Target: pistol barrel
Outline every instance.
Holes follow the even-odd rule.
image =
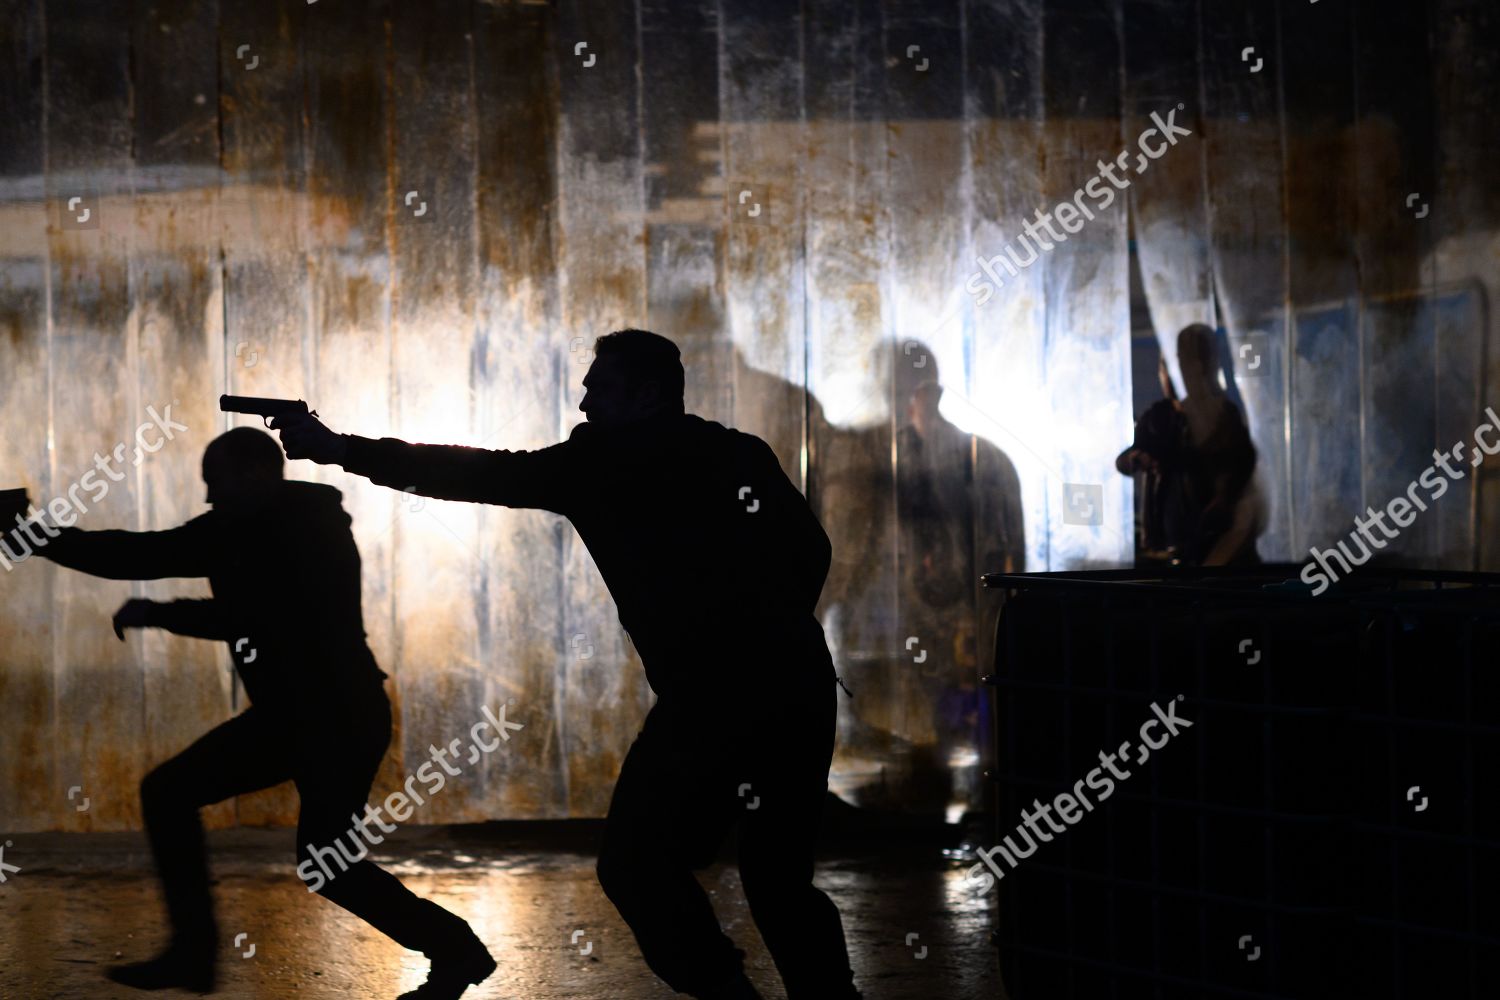
[[[268,426],[270,418],[291,413],[310,413],[309,409],[304,401],[257,397],[249,397],[224,394],[220,398],[220,411],[261,416]]]

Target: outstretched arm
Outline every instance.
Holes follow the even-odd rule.
[[[182,599],[165,603],[142,599],[133,599],[124,603],[113,618],[114,633],[123,641],[124,629],[154,627],[183,636],[226,641],[230,640],[227,624],[220,613],[219,605],[212,599]]]
[[[136,532],[119,530],[87,531],[76,528],[55,528],[45,531],[46,543],[36,547],[36,552],[59,565],[98,577],[121,580],[143,580],[173,577],[207,577],[210,554],[208,514],[166,531]]]
[[[336,464],[381,486],[440,499],[562,511],[568,494],[567,477],[570,450],[567,442],[534,451],[489,450],[455,445],[414,444],[391,438],[372,439],[334,433],[314,417],[299,414],[275,419],[272,426],[280,433],[288,458],[306,458],[321,464]]]

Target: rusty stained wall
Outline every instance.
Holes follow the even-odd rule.
[[[1194,319],[1262,338],[1269,374],[1232,381],[1259,443],[1268,521],[1261,554],[1283,560],[1330,541],[1424,465],[1423,450],[1468,434],[1486,384],[1497,197],[1483,182],[1496,153],[1495,12],[1457,0],[1400,9],[1243,0],[1195,4],[1149,0],[785,3],[158,3],[147,6],[0,0],[0,420],[0,470],[39,497],[55,496],[165,403],[191,430],[129,472],[86,519],[86,527],[165,528],[201,511],[200,449],[227,425],[213,403],[220,392],[308,398],[339,430],[513,449],[555,442],[573,425],[592,336],[627,324],[660,330],[684,346],[691,410],[765,436],[819,511],[836,545],[822,617],[854,700],[843,699],[834,788],[859,803],[937,812],[982,801],[981,676],[995,607],[977,573],[1119,565],[1131,559],[1131,484],[1111,468],[1142,402],[1130,397],[1133,312],[1165,343]],[[397,703],[398,733],[377,792],[502,700],[528,728],[424,808],[422,822],[600,815],[650,694],[588,555],[566,523],[540,512],[409,501],[340,472],[300,464],[289,471],[342,488],[365,560],[366,626]],[[125,596],[201,596],[193,581],[130,585],[92,580],[33,560],[0,581],[0,828],[133,829],[140,776],[236,707],[224,650],[154,632],[115,642],[107,618]],[[1079,232],[985,295],[976,260],[999,254],[1036,210],[1066,199],[1176,106],[1190,131]],[[1429,564],[1492,566],[1491,497],[1480,476],[1406,537],[1407,556]],[[285,787],[213,807],[210,823],[290,823],[295,794]],[[1103,524],[1067,524],[1064,483],[1099,485]],[[920,412],[927,382],[943,386],[938,417]]]

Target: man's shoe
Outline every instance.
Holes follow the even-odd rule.
[[[212,993],[216,987],[215,963],[211,952],[206,956],[169,949],[157,957],[143,962],[112,966],[105,971],[107,978],[122,985],[140,990],[151,991],[175,988],[202,994]]]
[[[452,949],[432,956],[428,980],[416,990],[403,994],[400,1000],[458,1000],[469,986],[479,984],[496,970],[497,964],[478,937],[469,929],[468,938]]]

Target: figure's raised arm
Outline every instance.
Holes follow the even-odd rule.
[[[196,520],[165,531],[135,532],[120,530],[87,531],[76,528],[58,528],[58,535],[38,550],[39,554],[62,566],[97,577],[120,580],[205,577],[209,576],[208,549],[204,543],[205,531],[195,525]]]
[[[229,641],[229,629],[221,614],[219,604],[211,599],[181,599],[170,602],[161,602],[145,599],[132,599],[125,602],[115,613],[112,622],[116,636],[124,641],[124,630],[128,628],[159,628],[175,634],[198,638]]]
[[[98,577],[123,580],[141,580],[174,577],[204,577],[208,575],[206,537],[208,526],[202,516],[170,530],[147,532],[116,530],[87,531],[53,524],[46,514],[37,514],[23,491],[13,490],[0,495],[0,531],[5,533],[10,552],[24,551],[46,557],[56,564]],[[22,546],[22,535],[31,544]]]
[[[572,440],[534,451],[491,450],[457,445],[415,444],[392,438],[373,439],[333,432],[312,415],[297,414],[276,419],[271,426],[280,433],[288,458],[305,458],[323,464],[336,464],[381,486],[437,499],[545,509],[564,513],[572,488]]]

